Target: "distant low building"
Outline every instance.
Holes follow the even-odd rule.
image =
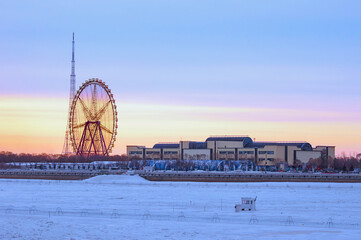
[[[260,166],[276,166],[281,163],[285,163],[289,166],[293,166],[297,163],[306,163],[311,159],[322,158],[335,158],[335,146],[318,146],[313,148],[311,144],[307,142],[261,142],[253,141],[249,136],[215,136],[207,138],[204,142],[192,141],[182,141],[175,143],[157,143],[151,149],[144,146],[137,146],[133,145],[127,146],[127,155],[133,157],[145,160],[243,160],[252,161]]]

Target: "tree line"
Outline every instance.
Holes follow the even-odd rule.
[[[44,153],[40,154],[31,154],[23,153],[17,154],[15,153],[2,151],[0,154],[0,168],[4,168],[8,167],[8,163],[90,163],[96,161],[109,161],[120,162],[124,165],[130,165],[134,167],[134,168],[138,168],[146,163],[140,159],[136,157],[130,157],[124,154],[122,155],[100,156],[91,156],[87,158],[82,156],[69,155],[53,154],[48,154]],[[355,156],[347,156],[344,154],[340,156],[335,158],[327,158],[324,156],[320,157],[322,158],[312,159],[309,160],[306,165],[308,169],[325,169],[330,168],[339,171],[352,171],[357,168],[361,169],[361,163],[359,155]],[[185,161],[177,160],[175,165],[182,169],[186,169],[194,167],[187,165],[192,165],[192,161]],[[296,160],[295,166],[299,166],[304,165]]]
[[[2,151],[0,154],[0,164],[5,165],[3,164],[10,163],[88,163],[96,161],[129,161],[133,159],[132,157],[129,157],[124,154],[123,155],[101,156],[91,156],[87,158],[82,156],[69,155],[53,154],[48,154],[44,153],[40,154],[31,154],[23,153],[17,154],[15,153]]]
[[[344,155],[339,157],[333,158],[329,158],[325,159],[325,158],[310,159],[307,164],[306,164],[308,168],[329,169],[333,169],[339,171],[352,171],[357,168],[361,170],[361,163],[360,158],[353,156],[346,156]]]

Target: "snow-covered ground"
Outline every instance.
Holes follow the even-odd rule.
[[[361,184],[351,183],[210,183],[166,182],[149,182],[137,176],[99,176],[83,181],[15,180],[0,179],[0,239],[316,239],[361,239]],[[240,202],[241,197],[257,197],[256,207],[258,211],[235,213],[234,205]]]

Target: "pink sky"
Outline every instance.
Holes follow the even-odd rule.
[[[119,116],[117,140],[112,154],[120,154],[125,153],[126,145],[145,145],[150,147],[157,142],[176,142],[182,140],[189,140],[204,141],[209,135],[247,135],[260,141],[309,141],[313,146],[320,145],[328,145],[335,146],[338,154],[343,152],[350,153],[361,152],[361,126],[357,120],[360,119],[360,113],[346,115],[338,112],[326,111],[322,112],[310,110],[278,109],[266,108],[216,107],[174,104],[160,104],[156,102],[123,102],[117,102]],[[0,100],[0,150],[5,151],[37,153],[61,153],[64,139],[67,111],[67,98],[2,96]]]

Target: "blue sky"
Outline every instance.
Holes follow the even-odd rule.
[[[331,111],[343,116],[326,120],[343,124],[359,122],[361,62],[361,1],[355,1],[67,1],[6,1],[0,1],[0,71],[2,75],[0,92],[2,96],[27,96],[68,98],[72,31],[76,36],[76,70],[78,86],[88,78],[99,77],[108,83],[118,102],[195,106],[235,107],[321,111]],[[320,121],[318,117],[307,121]],[[265,117],[264,122],[273,121]],[[68,103],[64,101],[65,109]]]
[[[346,95],[357,95],[360,75],[359,67],[361,58],[360,34],[361,20],[361,3],[357,1],[223,1],[152,1],[83,1],[2,1],[0,6],[3,11],[0,17],[1,39],[1,58],[2,71],[5,76],[15,80],[13,84],[5,85],[2,91],[14,93],[22,92],[38,94],[67,91],[67,87],[62,82],[68,80],[71,32],[76,31],[76,53],[78,81],[95,76],[103,77],[115,87],[121,85],[123,89],[131,92],[140,87],[144,92],[173,91],[176,85],[177,91],[198,92],[204,89],[205,93],[224,91],[235,93],[242,88],[244,92],[268,94],[275,91],[279,94],[303,92],[311,95],[340,93]],[[23,71],[15,71],[19,66],[23,66]],[[25,78],[20,87],[18,84],[21,78]],[[341,82],[348,86],[340,89]],[[191,84],[198,88],[188,89]]]

